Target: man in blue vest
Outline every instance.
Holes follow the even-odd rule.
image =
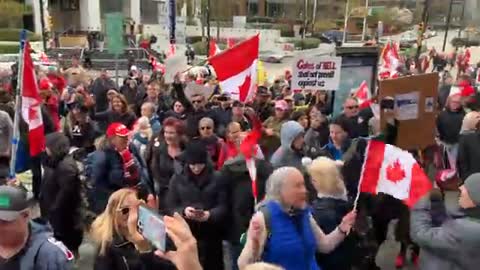
[[[51,230],[48,225],[38,223],[30,220],[29,202],[26,192],[19,188],[4,185],[0,187],[0,269],[42,270],[65,270],[72,269],[74,256],[63,244],[55,239]]]

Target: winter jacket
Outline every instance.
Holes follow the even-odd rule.
[[[112,89],[116,89],[116,86],[114,81],[110,79],[97,78],[93,83],[92,85],[91,92],[95,97],[96,102],[95,103],[95,111],[100,112],[106,111],[108,108],[108,101],[107,94],[108,90]]]
[[[0,156],[4,156],[9,157],[11,153],[10,154],[11,149],[13,133],[13,123],[10,117],[7,112],[1,111],[0,112]]]
[[[43,165],[44,173],[43,175],[39,201],[42,217],[47,219],[53,227],[55,237],[60,240],[68,247],[72,250],[77,250],[82,241],[83,228],[81,226],[80,201],[81,203],[81,184],[77,167],[75,161],[72,156],[68,155],[69,149],[67,144],[62,143],[62,138],[55,140],[56,145],[48,148],[52,154],[47,157]],[[60,137],[61,133],[48,135],[51,136],[56,136]]]
[[[262,104],[258,103],[254,103],[253,106],[254,109],[258,116],[262,122],[266,121],[274,112],[274,107],[272,103],[266,103]]]
[[[286,122],[286,120],[284,119],[280,120],[274,117],[274,116],[270,116],[263,124],[264,129],[271,129],[273,130],[273,134],[272,136],[268,136],[264,135],[260,140],[260,144],[267,158],[270,158],[273,154],[278,148],[281,144],[280,139],[280,132],[282,124]]]
[[[449,144],[456,144],[459,140],[459,136],[462,125],[463,120],[465,113],[463,110],[456,112],[451,111],[445,108],[438,116],[436,122],[437,129],[439,134],[439,139],[443,142]]]
[[[95,122],[88,120],[82,124],[78,122],[72,122],[69,114],[65,119],[63,127],[63,132],[69,139],[72,147],[83,148],[89,152],[92,148],[94,151],[94,144],[95,140],[99,134],[98,128]]]
[[[116,234],[111,244],[107,247],[104,255],[97,254],[94,265],[94,270],[151,270],[172,270],[176,269],[171,263],[161,259],[153,254],[153,252],[139,253],[136,249],[133,243],[129,242]]]
[[[302,167],[302,163],[303,153],[300,151],[292,149],[292,144],[296,137],[304,132],[304,128],[297,122],[293,121],[288,121],[282,125],[281,130],[281,146],[275,152],[271,158],[272,167],[277,168],[287,166],[292,166],[300,169]]]
[[[60,242],[55,239],[49,226],[32,220],[29,225],[30,229],[30,234],[27,243],[22,251],[21,250],[22,255],[18,257],[18,260],[21,270],[68,270],[73,269],[73,254]]]
[[[328,234],[337,228],[346,214],[351,211],[352,205],[345,200],[347,199],[330,197],[325,196],[323,197],[317,197],[312,204],[312,215],[315,220],[324,233]],[[317,253],[317,262],[322,270],[347,270],[351,269],[352,261],[352,257],[355,247],[353,237],[347,237],[335,250],[328,254]]]
[[[229,200],[228,210],[229,218],[229,224],[231,224],[228,229],[228,239],[233,243],[239,243],[241,234],[247,231],[251,217],[255,212],[255,204],[252,189],[252,182],[243,156],[237,156],[237,157],[226,161],[221,171],[221,177],[227,188],[227,193]],[[273,170],[273,169],[270,163],[264,160],[256,160],[257,176],[256,182],[257,192],[257,200],[259,201],[263,199],[265,195],[266,182]]]
[[[214,122],[214,123],[216,127],[218,121],[217,120],[214,111],[210,110],[206,109],[208,110],[192,111],[191,111],[187,113],[186,122],[186,133],[190,138],[194,138],[199,136],[199,123],[202,118],[206,117],[211,118]]]
[[[480,264],[480,256],[478,256],[478,251],[480,247],[480,207],[464,210],[448,219],[439,227],[434,227],[432,224],[431,209],[429,196],[426,196],[417,203],[411,213],[411,229],[410,231],[412,239],[421,248],[420,257],[420,265],[419,269],[426,270],[470,270],[477,269]]]
[[[329,130],[328,125],[322,125],[321,127],[317,129],[309,128],[306,133],[305,136],[305,143],[308,153],[308,155],[312,158],[316,158],[320,154],[320,150],[328,143],[329,139]]]
[[[347,130],[346,130],[349,135],[349,138],[353,139],[355,138],[362,137],[366,137],[369,135],[368,128],[368,120],[363,118],[363,116],[357,116],[349,118],[342,114],[337,118],[341,118],[345,120],[347,124]]]
[[[181,173],[183,170],[182,161],[177,158],[172,158],[168,153],[168,146],[162,139],[155,137],[148,143],[145,155],[145,159],[149,175],[153,184],[155,193],[159,198],[159,206],[160,210],[166,210],[166,200],[171,178],[176,173]]]
[[[457,160],[458,169],[459,173],[461,179],[465,180],[469,176],[474,173],[480,172],[480,148],[478,147],[480,143],[480,133],[478,132],[462,134],[459,141],[459,150]]]
[[[153,135],[158,135],[161,131],[161,124],[159,116],[156,114],[154,114],[150,119],[150,125],[152,129]]]
[[[139,173],[139,179],[135,182],[127,182],[127,181],[124,175],[123,160],[120,154],[108,144],[104,144],[97,150],[89,155],[87,167],[90,169],[89,175],[90,181],[93,185],[93,189],[89,196],[90,207],[93,212],[98,213],[103,212],[111,194],[117,190],[126,187],[138,186],[151,193],[151,187],[152,185],[149,179],[147,169],[142,165],[142,161],[139,157],[138,153],[134,147],[130,144],[129,149],[132,154]]]
[[[202,240],[221,239],[222,235],[220,232],[224,228],[227,211],[227,194],[225,186],[221,179],[219,174],[213,170],[210,163],[200,175],[193,175],[186,164],[184,170],[181,174],[174,174],[171,180],[167,197],[167,203],[168,209],[171,214],[175,212],[183,214],[186,207],[193,207],[206,211],[210,211],[210,217],[208,221],[204,223],[190,220],[187,220],[193,234],[197,240]]]

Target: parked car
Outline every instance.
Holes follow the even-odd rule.
[[[342,44],[344,32],[339,30],[330,30],[325,32],[320,36],[322,36],[321,41],[327,43],[334,43],[338,46],[341,46]]]
[[[403,33],[400,38],[400,48],[410,48],[416,43],[417,43],[418,36],[412,31],[406,31],[408,32]]]
[[[269,51],[261,51],[259,54],[259,59],[264,62],[273,63],[281,63],[285,57],[285,53],[284,53],[281,51],[267,50]]]

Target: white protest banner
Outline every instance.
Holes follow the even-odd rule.
[[[182,55],[173,55],[175,56],[168,57],[165,61],[165,83],[172,83],[174,82],[174,78],[177,73],[185,71],[188,68],[186,60],[186,57]]]
[[[292,84],[291,86],[292,90],[308,89],[309,90],[331,90],[333,91],[338,89],[340,82],[340,77],[342,58],[340,57],[336,57],[324,56],[318,57],[298,56],[294,62],[292,77]]]

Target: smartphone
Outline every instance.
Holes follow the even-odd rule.
[[[138,222],[137,224],[139,232],[157,249],[165,253],[166,247],[166,232],[163,217],[159,215],[145,206],[141,205],[138,211]]]
[[[381,101],[380,108],[383,109],[388,109],[393,110],[395,105],[394,100],[390,99],[384,99],[382,100]]]

